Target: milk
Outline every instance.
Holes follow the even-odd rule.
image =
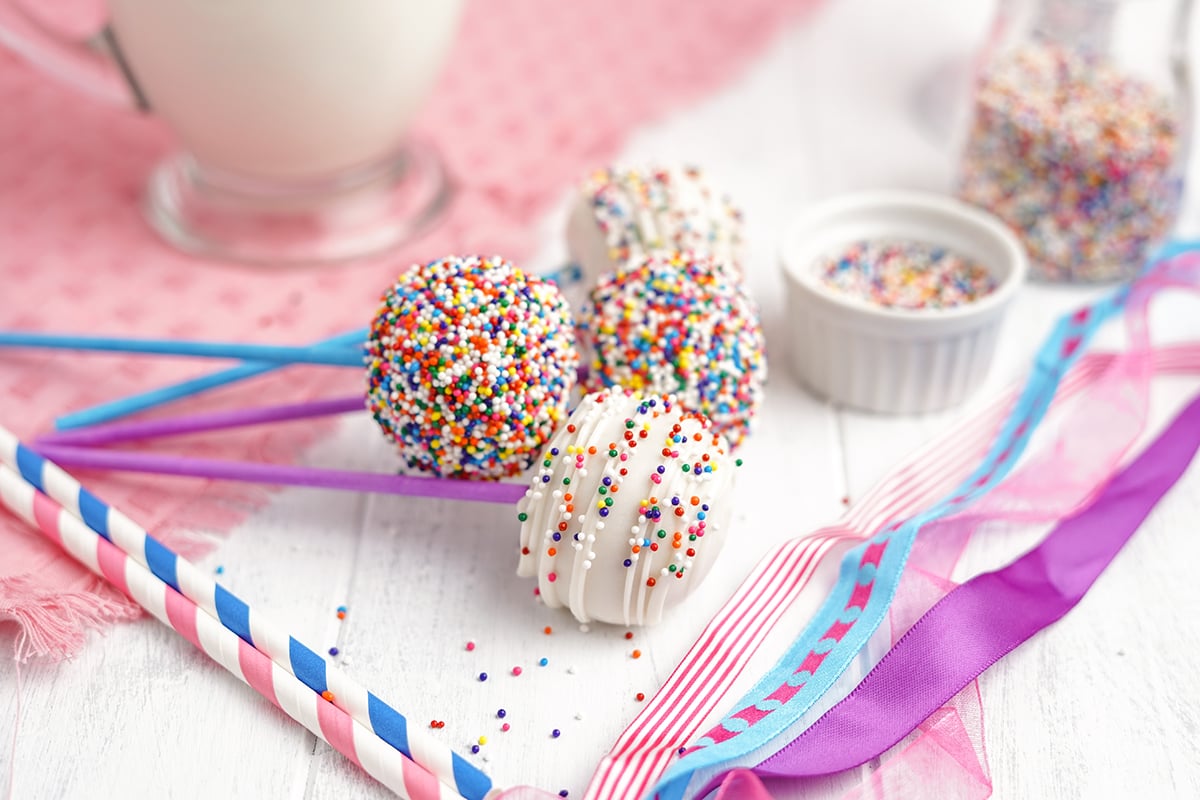
[[[110,0],[111,23],[123,57],[155,113],[163,117],[198,163],[231,176],[289,184],[327,179],[386,158],[397,149],[440,69],[457,26],[462,0]]]

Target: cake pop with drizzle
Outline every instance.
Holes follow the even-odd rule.
[[[731,515],[736,463],[727,442],[705,417],[685,410],[676,398],[617,389],[587,395],[548,444],[517,510],[521,526],[519,576],[537,577],[540,596],[549,607],[567,607],[580,622],[598,621],[627,625],[657,624],[665,610],[685,600],[709,573],[724,544]]]
[[[689,251],[713,255],[739,275],[743,252],[742,214],[727,197],[713,187],[699,168],[687,166],[638,169],[607,168],[595,171],[583,183],[568,220],[567,245],[570,259],[579,266],[584,285],[592,285],[601,275],[624,266],[631,258],[655,251]]]

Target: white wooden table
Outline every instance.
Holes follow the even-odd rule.
[[[770,545],[833,520],[895,462],[1021,375],[1053,316],[1098,293],[1078,288],[1028,287],[1011,316],[988,387],[964,408],[922,418],[877,417],[839,411],[804,394],[789,371],[774,246],[790,213],[810,202],[849,189],[885,186],[945,188],[952,164],[947,146],[914,120],[911,101],[935,70],[968,54],[986,25],[989,4],[837,0],[811,25],[784,32],[749,70],[708,101],[635,133],[624,160],[670,158],[700,163],[746,207],[752,251],[748,272],[764,313],[772,375],[757,435],[744,449],[735,537],[688,615],[678,615],[626,642],[624,629],[597,625],[585,634],[569,616],[536,604],[531,583],[515,578],[516,523],[510,508],[288,489],[238,529],[203,563],[224,566],[223,583],[317,649],[339,646],[344,668],[415,720],[445,720],[438,735],[464,753],[481,734],[490,740],[476,760],[502,785],[526,783],[580,797],[596,761],[638,709],[635,692],[653,693],[715,609]],[[982,681],[995,798],[1200,797],[1200,702],[1192,663],[1200,654],[1200,589],[1192,566],[1200,562],[1200,468],[1192,468],[1075,611],[987,672]],[[344,798],[385,796],[385,791],[164,627],[147,618],[96,637],[69,663],[25,665],[0,664],[0,783],[17,798],[228,797]],[[359,415],[309,454],[310,462],[333,467],[387,470],[395,461],[368,419]],[[1156,306],[1156,325],[1166,338],[1197,337],[1195,299]],[[1029,542],[999,537],[982,541],[967,554],[966,569],[995,568]],[[544,247],[530,265],[544,268],[561,260],[565,201],[542,224]],[[1155,385],[1155,419],[1161,422],[1196,385],[1178,379]],[[769,498],[783,492],[800,500],[783,508]],[[499,732],[498,708],[506,708],[511,731]],[[794,630],[779,630],[773,652],[781,650]],[[1188,210],[1184,227],[1200,229],[1200,214]]]

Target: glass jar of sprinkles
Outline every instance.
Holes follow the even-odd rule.
[[[1004,0],[1000,7],[996,34],[982,63],[975,90],[972,120],[958,172],[959,197],[997,215],[1018,233],[1030,256],[1032,276],[1041,280],[1091,282],[1123,280],[1136,274],[1149,254],[1171,231],[1180,207],[1191,123],[1188,68],[1192,0]]]

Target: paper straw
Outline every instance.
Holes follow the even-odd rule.
[[[145,568],[173,591],[198,606],[204,613],[193,618],[210,618],[239,636],[249,649],[263,653],[280,668],[269,672],[292,675],[318,696],[329,690],[335,701],[324,705],[346,711],[355,722],[452,787],[467,800],[483,800],[491,790],[491,781],[485,774],[416,725],[408,726],[406,718],[263,616],[157,540],[119,511],[106,505],[56,465],[26,447],[0,425],[0,461],[19,472],[23,480],[67,510],[67,516],[81,520],[92,530],[90,550],[68,550],[96,572],[105,566],[96,553],[111,551],[98,545],[102,539],[115,545],[116,551],[129,557],[128,562]],[[359,763],[370,772],[362,752],[373,752],[369,743],[359,755]],[[112,581],[123,574],[105,569],[102,573]],[[300,722],[307,725],[315,719],[309,712]],[[161,620],[157,604],[147,608]],[[337,729],[344,741],[345,725]],[[225,657],[214,658],[229,667]],[[414,795],[415,800],[436,795]],[[143,597],[133,595],[144,606]]]
[[[65,466],[277,485],[297,486],[359,492],[456,500],[468,502],[516,503],[528,489],[522,484],[475,480],[414,476],[201,458],[45,444],[35,447],[39,453]]]
[[[360,411],[365,409],[365,398],[361,395],[292,404],[179,416],[154,420],[87,427],[83,429],[55,432],[38,438],[36,445],[99,446],[146,439],[220,430],[263,424],[297,420]]]
[[[410,800],[436,800],[461,796],[356,720],[338,705],[340,698],[334,693],[332,701],[321,696],[209,615],[106,540],[101,538],[59,505],[37,490],[6,465],[0,465],[0,499],[7,508],[60,546],[76,560],[135,600],[139,605],[283,711],[395,793]]]
[[[128,416],[138,412],[162,406],[178,400],[198,395],[213,389],[284,368],[286,364],[258,362],[246,362],[241,365],[72,412],[58,417],[54,423],[57,430],[67,430],[95,425]],[[351,345],[364,342],[367,337],[367,329],[359,329],[313,343],[312,347]]]
[[[0,332],[0,347],[10,347],[94,351],[139,354],[231,359],[289,364],[301,363],[364,368],[362,349],[349,347],[299,347],[217,342],[153,339],[139,339],[46,334],[18,331]]]

